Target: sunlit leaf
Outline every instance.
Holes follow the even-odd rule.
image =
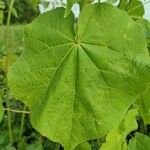
[[[64,9],[60,8],[40,15],[36,20],[25,28],[25,36],[24,38],[26,49],[10,70],[8,77],[9,85],[12,92],[15,97],[23,101],[29,108],[31,112],[31,120],[33,127],[43,135],[56,142],[61,143],[65,150],[72,150],[78,145],[90,139],[97,138],[106,134],[116,127],[124,117],[131,104],[135,101],[138,96],[146,90],[150,81],[149,70],[150,60],[144,34],[140,27],[124,12],[108,4],[94,4],[84,8],[80,14],[77,25],[77,30],[74,31],[74,18],[72,13],[64,19]]]
[[[136,136],[132,139],[131,140],[129,143],[128,150],[149,150],[150,148],[150,137],[149,137],[146,135],[140,133],[136,133]]]
[[[138,126],[136,121],[136,117],[138,113],[136,110],[130,110],[123,121],[119,124],[119,127],[108,134],[106,138],[106,142],[104,143],[100,149],[101,150],[127,150],[126,136],[132,131],[136,129],[137,129]]]

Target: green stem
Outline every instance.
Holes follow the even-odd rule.
[[[60,144],[58,143],[56,143],[55,148],[55,150],[60,150]]]
[[[11,17],[13,5],[14,5],[14,0],[10,0],[9,8],[7,20],[7,30],[9,28],[10,24]]]
[[[23,110],[18,110],[7,108],[2,108],[6,111],[10,111],[16,113],[21,113],[22,115],[22,113],[26,114],[30,114],[30,111],[23,111],[25,110],[21,111]]]
[[[9,111],[7,111],[8,119],[8,125],[9,139],[9,140],[12,145],[13,141],[12,129],[11,122],[11,112]],[[7,87],[6,96],[6,105],[8,109],[10,105],[9,102],[9,92]]]
[[[21,120],[20,133],[20,139],[21,139],[23,131],[24,126],[25,114],[26,113],[22,113]],[[26,106],[24,104],[24,109],[22,110],[26,111]]]
[[[6,89],[7,87],[6,96],[6,105],[8,109],[10,107],[9,100],[9,92],[7,80],[7,74],[9,66],[9,30],[11,15],[12,9],[14,4],[14,0],[10,0],[9,8],[8,13],[7,21],[6,30],[6,36],[5,34],[6,40],[6,54],[7,52],[6,59],[6,65],[7,69],[6,74]],[[12,145],[13,141],[12,127],[11,125],[11,112],[9,111],[7,111],[8,117],[8,124],[9,136],[10,142]]]

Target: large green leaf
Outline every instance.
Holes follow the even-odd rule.
[[[135,118],[137,115],[138,114],[136,110],[130,110],[123,121],[119,124],[119,127],[108,134],[106,138],[106,142],[104,143],[100,149],[101,150],[127,150],[126,136],[132,131],[136,129],[137,129],[138,126]]]
[[[139,133],[137,133],[135,137],[129,142],[128,150],[149,150],[150,148],[150,137],[147,136],[143,134]]]
[[[32,23],[25,28],[25,37],[24,37],[26,49],[13,66],[8,75],[9,85],[14,96],[22,101],[28,106],[31,111],[31,120],[33,127],[45,136],[54,141],[61,143],[66,150],[72,150],[79,144],[87,140],[99,137],[107,133],[117,126],[124,116],[130,106],[136,99],[147,87],[150,80],[149,71],[150,60],[146,45],[144,34],[139,26],[124,12],[108,4],[96,4],[85,7],[80,14],[76,31],[74,31],[74,18],[72,14],[65,18],[63,17],[64,9],[60,8],[41,15]]]
[[[141,1],[139,0],[128,0],[130,1],[126,0],[120,0],[120,2],[118,6],[119,8],[125,10],[128,14],[134,18],[135,16],[135,18],[139,17],[143,17],[144,13],[144,7]]]

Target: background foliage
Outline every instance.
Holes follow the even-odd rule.
[[[0,28],[0,91],[0,95],[2,102],[0,109],[4,109],[4,112],[0,116],[2,119],[0,126],[0,149],[5,150],[13,150],[17,149],[22,150],[33,150],[35,149],[40,150],[44,149],[45,150],[54,150],[63,149],[60,144],[51,141],[47,138],[38,133],[32,126],[30,122],[30,110],[22,103],[14,98],[9,89],[7,83],[7,73],[10,67],[16,60],[20,54],[24,49],[23,35],[24,25],[34,20],[39,14],[38,6],[36,5],[40,2],[37,0],[15,0],[13,6],[11,10],[11,16],[9,21],[8,17],[10,10],[10,0],[0,0],[0,23],[4,24]],[[150,105],[148,97],[150,91],[148,91],[143,95],[141,95],[142,102],[139,98],[136,103],[131,106],[127,114],[118,127],[111,132],[106,136],[104,136],[98,139],[91,140],[78,146],[75,150],[99,150],[115,150],[113,149],[122,150],[133,150],[139,149],[144,146],[144,150],[149,150],[150,140]],[[142,29],[145,35],[147,42],[147,46],[150,50],[150,25],[149,21],[143,19],[144,12],[144,8],[142,3],[138,0],[132,1],[121,0],[117,7],[127,12],[130,16]],[[65,15],[68,15],[73,4],[79,0],[73,1],[70,0],[67,6],[63,4],[66,8],[67,7]],[[109,3],[113,3],[117,1],[108,0]]]

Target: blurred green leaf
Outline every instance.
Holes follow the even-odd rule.
[[[17,10],[13,7],[11,11],[13,15],[17,18],[18,18]]]
[[[130,1],[126,0],[120,0],[120,2],[118,6],[119,8],[125,10],[130,16],[134,18],[135,16],[135,18],[140,17],[140,18],[143,17],[144,13],[144,7],[141,1],[139,0],[128,0]]]
[[[145,126],[146,124],[150,124],[150,90],[149,86],[146,92],[145,90],[145,93],[140,96],[136,103],[138,107],[140,116],[143,118]]]
[[[0,1],[0,9],[5,9],[5,6],[3,1],[1,0]]]
[[[131,140],[129,143],[128,148],[128,150],[150,150],[150,137],[149,137],[145,135],[140,133],[136,133],[135,137],[132,139]]]
[[[28,0],[28,1],[34,10],[37,10],[38,6],[38,5],[40,2],[40,0]]]
[[[2,23],[3,17],[3,9],[5,9],[5,6],[3,1],[1,0],[0,1],[0,25]]]
[[[147,42],[147,46],[150,53],[150,21],[149,21],[145,19],[140,19],[138,20],[137,21],[137,22],[142,28],[145,35]]]
[[[119,0],[107,0],[108,3],[112,4],[118,1]]]
[[[24,138],[22,138],[18,144],[18,150],[27,150],[27,143],[26,143]]]
[[[1,150],[16,150],[16,148],[15,148],[11,145],[9,145],[5,147],[6,148]]]
[[[29,145],[28,146],[26,150],[42,150],[42,144],[39,142],[34,143]]]
[[[4,11],[0,10],[0,25],[2,23],[3,17],[3,12]]]
[[[125,150],[127,149],[126,136],[132,131],[136,129],[137,129],[138,126],[135,118],[136,117],[138,113],[137,110],[130,110],[123,121],[120,123],[119,127],[108,134],[106,138],[106,142],[104,143],[100,149],[101,150]]]
[[[78,145],[75,149],[76,150],[91,150],[91,145],[87,142],[83,143],[82,143]]]
[[[65,12],[65,17],[67,17],[71,11],[72,6],[76,3],[82,0],[67,0],[67,4]]]
[[[121,9],[125,9],[128,4],[128,0],[120,0],[118,7]]]

